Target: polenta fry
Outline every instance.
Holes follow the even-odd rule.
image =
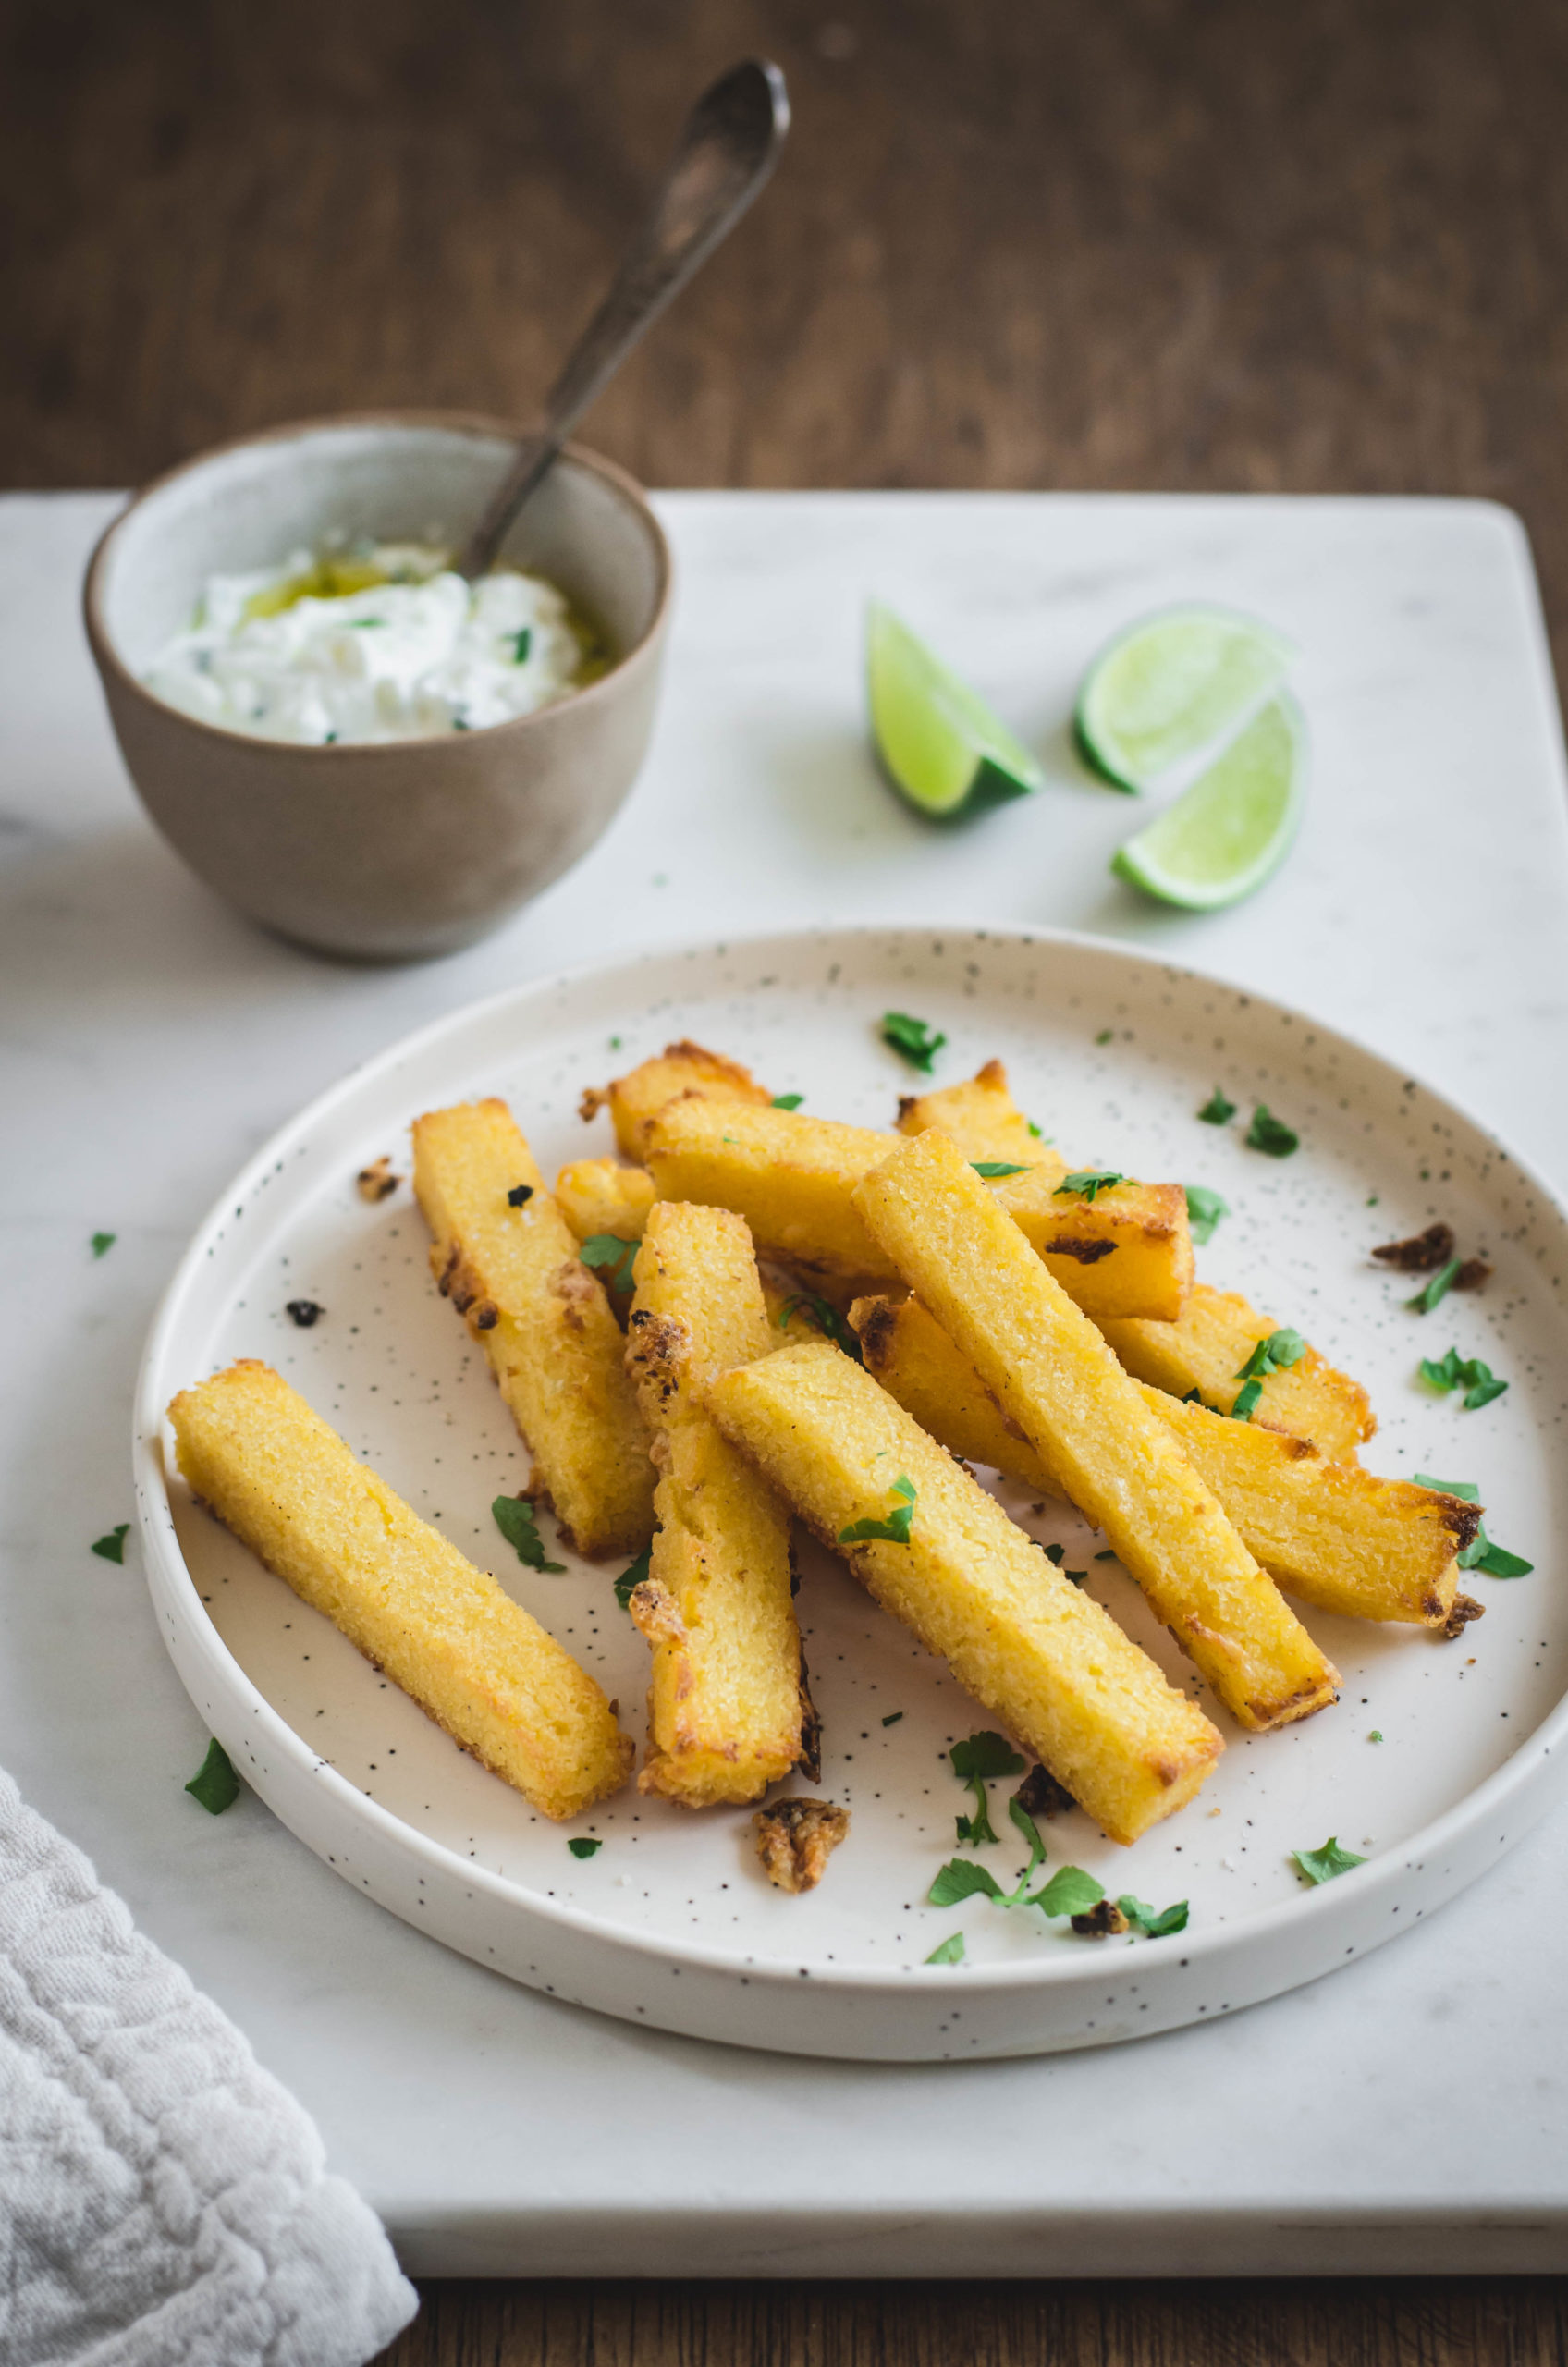
[[[626,1166],[613,1158],[570,1162],[558,1171],[554,1196],[561,1213],[579,1243],[607,1233],[627,1241],[640,1240],[655,1196],[653,1180],[644,1168]]]
[[[459,1744],[552,1819],[569,1819],[620,1786],[630,1771],[633,1751],[600,1686],[503,1588],[418,1516],[276,1373],[259,1362],[245,1360],[175,1398],[169,1408],[179,1468],[199,1498],[301,1599],[325,1615]]]
[[[1115,1839],[1125,1844],[1193,1797],[1223,1748],[1216,1729],[1094,1601],[1067,1581],[959,1464],[930,1439],[864,1371],[827,1343],[796,1344],[724,1376],[708,1390],[708,1406],[720,1429],[750,1456],[824,1542],[845,1555],[878,1601],[909,1627]],[[894,1498],[911,1507],[906,1541],[845,1533],[901,1526],[877,1520]]]
[[[1458,1575],[1456,1554],[1474,1538],[1476,1508],[1422,1488],[1326,1460],[1306,1441],[1254,1421],[1239,1422],[1139,1382],[1144,1400],[1176,1437],[1248,1550],[1288,1594],[1342,1615],[1440,1627],[1452,1613]],[[1066,1496],[1060,1478],[1012,1423],[936,1321],[913,1298],[897,1304],[880,1297],[858,1300],[849,1315],[867,1367],[939,1443],[1030,1487]]]
[[[744,1066],[687,1039],[667,1046],[664,1054],[646,1061],[605,1088],[590,1089],[582,1098],[579,1113],[586,1122],[603,1107],[608,1107],[620,1152],[629,1160],[641,1161],[653,1121],[670,1101],[693,1091],[713,1098],[730,1098],[767,1106],[773,1098]]]
[[[1178,1319],[1169,1322],[1096,1318],[1105,1337],[1126,1371],[1181,1400],[1195,1388],[1203,1403],[1229,1415],[1242,1386],[1241,1369],[1259,1342],[1278,1329],[1270,1318],[1259,1315],[1243,1296],[1195,1283]],[[1340,1464],[1355,1464],[1358,1445],[1374,1435],[1377,1426],[1366,1390],[1309,1346],[1298,1363],[1263,1378],[1254,1418],[1307,1440],[1329,1459]]]
[[[1070,1189],[1068,1161],[1031,1132],[1028,1121],[1013,1101],[1002,1062],[992,1060],[971,1081],[900,1102],[899,1132],[914,1136],[935,1125],[951,1135],[969,1160],[1020,1165],[1024,1171],[991,1180],[992,1197],[1015,1221],[1070,1295],[1095,1321],[1131,1316],[1170,1322],[1180,1316],[1194,1283],[1194,1259],[1184,1189],[1180,1185],[1126,1181],[1085,1194]]]
[[[856,1192],[856,1208],[909,1283],[1049,1466],[1060,1472],[1072,1502],[1108,1538],[1154,1608],[1241,1724],[1258,1731],[1309,1714],[1336,1698],[1338,1676],[1243,1544],[1210,1491],[1097,1334],[999,1208],[949,1137],[935,1129],[905,1142]]]
[[[648,1752],[638,1787],[694,1807],[752,1801],[804,1759],[815,1776],[815,1721],[804,1687],[794,1609],[789,1515],[767,1483],[721,1434],[703,1405],[703,1392],[720,1371],[768,1354],[774,1345],[746,1224],[729,1211],[658,1202],[650,1216],[634,1268],[636,1286],[626,1352],[659,1468],[649,1576],[631,1594],[631,1613],[653,1650]]]
[[[652,1537],[654,1478],[647,1437],[623,1363],[623,1342],[614,1316],[504,1101],[491,1099],[426,1114],[414,1126],[414,1190],[434,1238],[430,1260],[439,1286],[468,1320],[538,1467],[529,1488],[546,1493],[570,1542],[589,1557],[637,1552]]]

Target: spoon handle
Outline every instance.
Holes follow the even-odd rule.
[[[747,59],[727,72],[693,105],[653,209],[622,260],[615,279],[548,394],[544,430],[524,441],[461,554],[459,571],[472,580],[487,572],[517,512],[550,469],[568,435],[650,325],[682,288],[758,193],[775,166],[790,119],[784,77],[771,62]]]

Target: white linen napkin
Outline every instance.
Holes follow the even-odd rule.
[[[99,1886],[88,1859],[22,1803],[15,1784],[0,1770],[0,2358],[7,2367],[363,2367],[413,2315],[418,2303],[375,2217],[344,2180],[327,2174],[318,2131],[300,2107],[256,2062],[246,2041],[178,1968],[136,1931],[124,1903]]]

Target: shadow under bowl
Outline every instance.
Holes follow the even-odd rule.
[[[508,462],[518,430],[458,412],[351,417],[290,425],[202,454],[152,483],[106,530],[91,560],[84,589],[85,624],[122,754],[147,813],[187,864],[219,895],[265,927],[319,951],[363,961],[439,956],[478,940],[557,878],[600,838],[632,786],[650,739],[669,601],[670,557],[661,527],[638,485],[611,462],[570,446],[510,532],[501,558],[548,578],[604,632],[614,656],[607,673],[552,705],[492,728],[412,741],[324,746],[254,738],[202,721],[158,699],[140,679],[167,641],[189,623],[208,576],[276,567],[335,536],[460,546]]]

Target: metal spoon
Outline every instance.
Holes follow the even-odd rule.
[[[549,471],[572,429],[647,329],[702,264],[757,195],[777,162],[790,119],[784,75],[766,60],[745,60],[722,76],[693,106],[651,213],[624,257],[615,279],[546,398],[545,429],[520,443],[515,460],[463,550],[459,569],[471,581],[486,574],[517,512]]]

